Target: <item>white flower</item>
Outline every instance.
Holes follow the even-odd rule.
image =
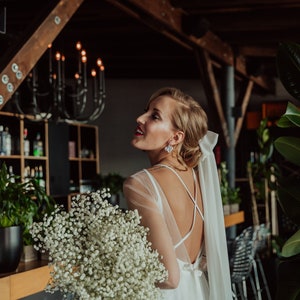
[[[137,211],[128,211],[124,212],[116,206],[112,206],[106,199],[111,195],[105,190],[86,194],[80,194],[73,199],[70,211],[66,212],[58,207],[52,214],[44,217],[43,222],[32,224],[31,233],[36,243],[36,249],[48,251],[53,270],[50,281],[47,286],[46,291],[53,292],[59,290],[66,294],[70,293],[81,299],[124,299],[128,300],[157,299],[161,290],[154,285],[165,280],[167,273],[159,258],[157,251],[153,250],[147,239],[148,229],[140,225],[140,217]]]

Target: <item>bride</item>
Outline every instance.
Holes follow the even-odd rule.
[[[142,218],[140,223],[150,229],[148,238],[153,248],[158,250],[162,261],[168,273],[168,277],[166,281],[157,285],[161,288],[163,298],[172,300],[197,299],[223,300],[232,299],[232,295],[225,232],[218,176],[213,152],[213,148],[217,141],[217,135],[207,130],[207,117],[204,111],[194,99],[175,88],[166,87],[159,90],[150,97],[145,113],[137,118],[137,126],[131,143],[134,147],[143,151],[147,154],[151,164],[150,168],[144,169],[128,178],[124,184],[124,193],[129,209],[137,209]]]

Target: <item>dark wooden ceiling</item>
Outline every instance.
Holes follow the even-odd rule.
[[[300,42],[300,1],[292,0],[285,1],[273,0],[226,0],[158,0],[152,1],[120,0],[85,0],[53,42],[53,48],[62,50],[73,67],[76,63],[75,42],[80,40],[87,51],[89,64],[95,61],[98,56],[102,58],[106,68],[106,77],[111,78],[199,78],[199,66],[196,61],[195,54],[195,45],[191,40],[205,47],[216,40],[215,51],[220,51],[219,56],[212,54],[217,64],[223,64],[222,57],[223,47],[233,54],[234,59],[241,58],[246,68],[246,75],[261,76],[272,78],[276,77],[275,56],[278,43],[282,41],[291,41]],[[59,1],[13,0],[1,0],[1,8],[6,8],[6,32],[0,34],[0,65],[1,71],[13,55],[21,46],[45,17]],[[180,20],[173,29],[168,27],[173,18]],[[180,33],[174,29],[181,23]],[[201,40],[209,35],[210,39]],[[145,7],[149,6],[149,14]],[[141,2],[140,8],[136,3]],[[155,13],[157,18],[153,17]]]

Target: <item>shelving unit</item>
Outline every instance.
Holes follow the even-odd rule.
[[[93,125],[83,124],[71,124],[69,127],[69,139],[68,137],[69,145],[70,182],[73,184],[70,187],[70,191],[73,193],[85,191],[85,186],[89,186],[93,184],[93,180],[95,180],[96,176],[100,172],[99,159],[98,127]]]
[[[34,122],[30,120],[30,116],[25,116],[8,112],[0,112],[0,125],[8,128],[14,142],[11,155],[0,155],[0,163],[5,162],[7,166],[13,166],[13,170],[16,175],[20,175],[23,181],[26,167],[34,168],[42,166],[44,178],[46,183],[46,189],[47,193],[59,198],[69,198],[68,196],[72,194],[85,191],[94,185],[96,176],[100,173],[99,156],[98,127],[94,125],[77,123],[67,124],[57,124],[46,121]],[[44,151],[43,156],[34,156],[32,144],[38,132],[40,134]],[[28,131],[28,138],[31,143],[29,155],[24,155],[24,130],[26,127]]]
[[[70,209],[72,197],[81,192],[84,192],[88,190],[92,190],[96,183],[95,180],[96,176],[100,173],[99,156],[98,127],[93,125],[83,124],[69,124],[68,148],[69,170],[69,174],[70,188],[67,203],[67,209]]]
[[[49,158],[50,164],[49,168],[50,178],[50,193],[57,201],[68,209],[70,206],[72,196],[85,191],[94,185],[96,176],[100,172],[99,161],[99,148],[98,127],[94,125],[77,123],[60,123],[58,124],[49,122]]]
[[[3,125],[4,128],[8,126],[12,139],[12,151],[10,155],[0,155],[0,160],[1,164],[5,161],[6,165],[13,167],[14,174],[20,175],[23,181],[26,167],[33,169],[37,168],[42,165],[43,171],[43,176],[46,183],[46,190],[49,194],[49,170],[48,147],[48,121],[34,122],[30,121],[30,116],[25,116],[7,112],[0,112],[0,125]],[[41,134],[41,139],[43,143],[43,156],[33,156],[33,141],[36,137],[37,133]],[[26,127],[28,130],[28,138],[30,141],[30,151],[29,155],[24,155],[24,146],[23,142],[24,138],[24,130]]]

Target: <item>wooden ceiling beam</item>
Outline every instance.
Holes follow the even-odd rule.
[[[23,81],[40,58],[47,49],[49,44],[51,44],[63,28],[80,6],[84,0],[61,0],[50,13],[16,54],[12,58],[7,65],[1,72],[0,77],[0,111]]]
[[[209,54],[206,50],[202,50],[198,51],[196,49],[195,53],[198,66],[200,73],[200,75],[205,92],[208,99],[213,99],[218,115],[220,122],[223,135],[226,145],[229,149],[230,144],[230,140],[228,128],[228,124],[226,120],[222,104],[221,98],[218,87],[217,80],[216,80],[213,68],[213,63],[210,58]]]
[[[272,34],[285,33],[298,29],[300,25],[299,12],[299,8],[295,9],[287,9],[279,11],[277,7],[275,11],[263,12],[253,12],[245,13],[241,12],[221,14],[190,14],[187,18],[195,21],[205,19],[207,23],[208,28],[214,28],[214,31],[221,35],[230,34],[234,33],[247,36],[248,34],[260,32],[263,34],[264,32]],[[268,39],[268,34],[264,37]],[[255,22],[253,22],[253,18],[255,18]],[[230,21],[234,19],[234,22]]]
[[[275,58],[277,51],[272,48],[256,47],[242,46],[238,48],[239,53],[244,56],[255,57],[271,57]]]
[[[290,0],[286,1],[278,0],[261,0],[254,3],[252,0],[246,1],[245,0],[241,2],[234,0],[229,1],[219,0],[210,1],[208,0],[204,1],[194,0],[185,1],[187,0],[171,0],[171,4],[175,7],[180,7],[188,12],[191,10],[195,13],[203,14],[204,13],[221,13],[240,12],[258,10],[268,11],[276,6],[280,8],[296,8],[300,7],[299,0]]]
[[[240,133],[246,113],[247,109],[250,99],[253,88],[254,82],[253,84],[253,80],[249,80],[247,86],[243,99],[243,101],[241,107],[241,115],[237,120],[235,128],[234,139],[235,146],[236,146]]]
[[[204,49],[214,56],[214,58],[228,65],[231,65],[235,67],[235,71],[247,78],[250,76],[245,71],[244,60],[239,61],[241,57],[236,57],[230,46],[211,31],[207,31],[203,37],[198,38],[193,35],[186,34],[182,29],[182,19],[183,13],[181,9],[176,9],[170,4],[170,0],[163,0],[165,1],[155,0],[150,1],[142,0],[129,0],[125,1],[117,0],[105,0],[122,9],[148,26],[154,29],[184,46],[191,49],[198,48]],[[271,92],[274,92],[274,86],[263,78],[259,77],[252,77],[253,81],[262,88]]]

